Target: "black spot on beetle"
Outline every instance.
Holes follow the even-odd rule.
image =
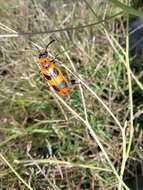
[[[52,79],[50,75],[48,75],[44,74],[44,75],[47,80],[51,80]]]

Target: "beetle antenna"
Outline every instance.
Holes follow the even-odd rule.
[[[47,52],[47,50],[50,44],[52,44],[55,40],[54,39],[52,40],[46,45],[45,52]]]

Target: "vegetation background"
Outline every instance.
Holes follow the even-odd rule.
[[[105,0],[54,0],[56,1],[48,0],[6,0],[8,1],[0,0],[0,160],[0,189],[5,190],[24,190],[28,189],[39,190],[94,190],[129,189],[126,184],[126,180],[142,174],[142,160],[143,156],[142,141],[142,115],[143,111],[142,98],[142,65],[141,57],[137,60],[129,55],[129,17],[122,10]],[[57,40],[49,48],[50,57],[55,59],[57,64],[65,75],[69,80],[73,79],[78,82],[73,88],[72,93],[68,96],[60,96],[49,89],[47,84],[43,78],[39,75],[39,71],[37,65],[39,52],[46,46],[51,39]],[[137,61],[140,69],[137,70],[134,66]],[[88,27],[81,27],[92,23],[97,23]],[[57,32],[49,32],[47,31],[62,29]],[[122,1],[124,4],[128,1]],[[130,68],[131,63],[132,71]],[[71,28],[79,27],[75,29]]]

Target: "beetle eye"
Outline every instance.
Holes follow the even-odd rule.
[[[46,53],[40,53],[39,56],[39,58],[44,58],[48,56],[48,54]]]

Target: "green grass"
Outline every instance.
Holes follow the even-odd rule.
[[[64,189],[68,190],[95,189],[129,189],[123,181],[128,177],[132,177],[136,169],[136,165],[139,167],[142,156],[141,145],[142,147],[142,134],[138,127],[142,110],[142,106],[132,102],[133,96],[136,92],[142,93],[142,85],[138,79],[140,75],[139,71],[136,75],[130,70],[130,58],[128,54],[128,38],[126,34],[127,29],[124,23],[128,20],[128,16],[124,14],[124,20],[122,19],[123,13],[111,19],[108,18],[120,12],[119,8],[106,1],[95,0],[85,1],[29,1],[12,0],[14,1],[2,1],[0,5],[0,35],[11,34],[7,37],[0,36],[0,118],[0,146],[1,150],[0,155],[1,162],[0,167],[0,185],[1,189],[29,189],[38,190],[46,189],[55,190]],[[78,84],[73,87],[72,93],[68,96],[61,96],[50,90],[44,79],[40,76],[36,62],[38,62],[39,47],[44,48],[53,37],[57,41],[50,46],[49,51],[53,59],[57,54],[56,62],[68,79],[76,79]],[[75,27],[92,23],[96,23],[107,18],[109,19],[104,23],[99,23],[94,26],[75,30],[67,30],[55,33],[34,35],[35,32],[41,32],[63,28]],[[18,32],[33,33],[33,35],[19,35],[12,37],[13,32]],[[122,47],[119,42],[121,38],[126,46]],[[137,160],[135,165],[133,160]],[[134,110],[135,119],[133,115]]]

